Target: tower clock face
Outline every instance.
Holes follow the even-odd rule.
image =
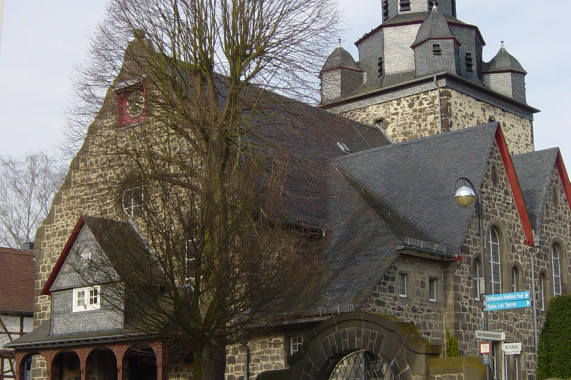
[[[135,118],[141,115],[143,111],[145,102],[144,93],[140,90],[135,90],[130,93],[127,100],[126,109],[128,114],[131,118]]]

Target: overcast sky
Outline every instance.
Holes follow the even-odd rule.
[[[0,49],[0,154],[17,156],[25,152],[42,150],[51,152],[62,138],[62,131],[66,124],[64,111],[70,99],[73,64],[86,60],[88,33],[104,15],[104,0],[0,0],[4,2]],[[561,148],[568,168],[571,168],[571,133],[567,113],[571,106],[571,77],[569,73],[571,50],[568,38],[571,34],[571,23],[567,20],[571,10],[571,1],[549,0],[457,0],[458,19],[478,26],[487,44],[484,49],[484,57],[487,62],[496,54],[503,39],[508,51],[518,59],[528,73],[526,79],[528,104],[543,111],[536,115],[534,125],[536,150],[557,146]],[[357,57],[354,41],[379,24],[381,19],[381,0],[339,0],[347,30],[341,37],[343,46]]]

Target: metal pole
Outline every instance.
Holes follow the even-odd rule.
[[[487,287],[486,285],[487,281],[486,276],[486,267],[485,244],[485,238],[484,233],[482,211],[480,194],[476,193],[474,188],[472,184],[472,188],[473,188],[476,195],[475,204],[476,209],[476,213],[478,220],[478,227],[480,238],[481,251],[482,259],[481,257],[482,269],[482,276],[484,280],[483,288],[484,298],[484,330],[487,331],[488,329],[488,316],[486,304]],[[490,380],[489,366],[490,360],[486,367],[486,379]]]
[[[535,275],[535,259],[539,253],[541,247],[537,246],[537,249],[534,255],[533,253],[531,258],[532,274],[532,283],[533,305],[534,327],[534,347],[536,364],[537,366],[537,359],[538,339],[537,316],[537,304],[536,306],[537,300],[536,284]]]

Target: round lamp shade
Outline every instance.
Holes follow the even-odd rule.
[[[464,207],[466,207],[470,205],[474,202],[475,197],[475,193],[473,189],[471,187],[467,186],[462,186],[456,190],[455,194],[455,198],[458,204],[459,204]]]

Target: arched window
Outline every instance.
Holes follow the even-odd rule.
[[[552,264],[553,282],[553,286],[554,296],[561,295],[561,276],[560,253],[561,250],[557,244],[553,244],[551,247]]]
[[[489,239],[490,268],[491,293],[496,294],[501,293],[501,247],[500,243],[499,234],[496,228],[492,227],[490,230]]]
[[[546,307],[546,278],[544,273],[543,273],[541,274],[540,274],[538,287],[539,287],[538,297],[539,297],[538,301],[538,305],[541,311],[545,311]]]
[[[519,271],[517,267],[513,266],[515,267],[512,267],[511,276],[511,288],[512,292],[517,292],[518,290],[519,275]]]
[[[482,293],[483,295],[483,288],[484,282],[483,284],[482,268],[481,263],[479,259],[475,259],[474,262],[474,269],[473,267],[474,272],[473,275],[474,279],[474,283],[475,299],[479,301],[480,299]]]

